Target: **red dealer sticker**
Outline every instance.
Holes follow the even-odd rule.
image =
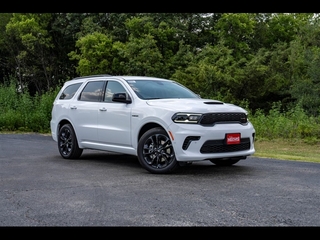
[[[240,144],[240,141],[241,137],[240,133],[228,133],[230,134],[226,134],[226,144],[230,145],[231,144]]]

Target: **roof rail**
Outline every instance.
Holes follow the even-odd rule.
[[[73,78],[73,80],[78,79],[86,78],[97,77],[109,77],[113,75],[105,74],[97,74],[99,75],[94,75],[82,76]]]

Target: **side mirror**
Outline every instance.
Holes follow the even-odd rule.
[[[114,93],[112,99],[112,101],[116,102],[131,103],[132,101],[130,97],[127,93]]]

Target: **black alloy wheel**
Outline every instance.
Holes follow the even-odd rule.
[[[176,160],[176,159],[172,143],[167,133],[164,129],[158,127],[149,130],[143,134],[139,141],[138,146],[138,158],[141,165],[148,171],[152,173],[168,173],[172,172],[180,166]]]
[[[63,158],[70,159],[76,159],[80,157],[83,151],[84,150],[79,148],[75,132],[71,124],[65,124],[60,128],[58,138],[58,146],[60,154]]]

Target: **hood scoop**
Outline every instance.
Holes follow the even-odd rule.
[[[218,105],[225,104],[223,102],[219,101],[206,101],[208,102],[204,102],[204,104],[213,105],[217,105],[220,104]]]

